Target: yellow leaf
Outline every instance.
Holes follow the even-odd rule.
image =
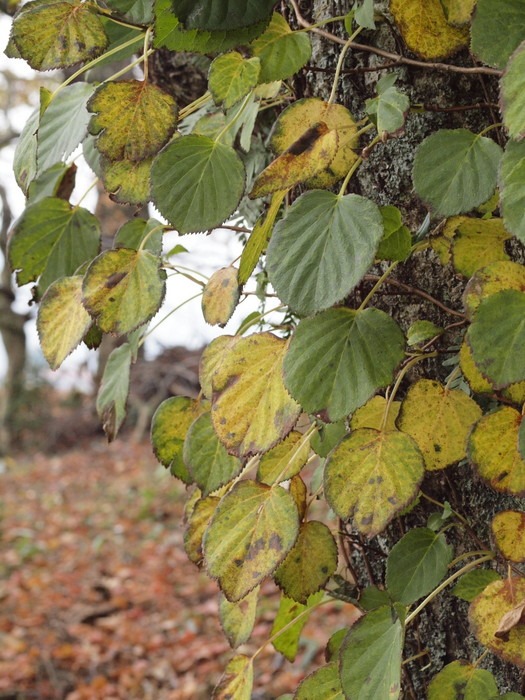
[[[477,270],[497,261],[508,261],[509,257],[505,250],[505,241],[511,237],[503,226],[503,222],[500,218],[486,219],[479,219],[460,216],[462,217],[453,217],[455,221],[454,228],[454,236],[452,244],[452,253],[453,263],[456,271],[467,277],[471,277]]]
[[[355,430],[362,428],[371,428],[379,430],[381,427],[387,402],[384,397],[378,395],[373,397],[365,404],[354,412],[350,422],[350,429]],[[385,426],[385,430],[394,432],[397,428],[395,423],[398,416],[401,405],[400,401],[395,401],[391,404]]]
[[[475,273],[466,286],[463,299],[466,312],[470,319],[475,312],[482,300],[493,294],[503,290],[510,289],[525,292],[525,266],[512,262],[500,261],[489,264]]]
[[[448,23],[440,0],[390,0],[390,10],[408,48],[425,59],[432,60],[448,57],[468,44],[469,33],[467,28],[458,29]]]
[[[497,513],[494,517],[492,521],[491,527],[497,547],[506,559],[517,563],[521,563],[525,562],[525,512],[510,510]]]
[[[462,26],[469,23],[473,11],[477,0],[440,0],[448,23],[457,26]]]
[[[497,393],[495,388],[484,376],[479,370],[472,357],[472,351],[464,338],[461,346],[459,355],[460,361],[460,366],[463,374],[473,392],[478,393]],[[501,391],[502,396],[517,404],[522,405],[525,401],[525,381],[512,384]]]
[[[292,431],[283,442],[280,443],[263,455],[260,461],[257,473],[257,480],[263,483],[270,485],[287,480],[298,474],[307,461],[310,450],[310,445],[308,437],[305,439],[303,435],[297,431]]]
[[[203,560],[202,542],[204,534],[215,512],[221,499],[213,495],[198,500],[191,512],[187,517],[186,522],[186,529],[184,535],[184,549],[189,559],[199,567]]]
[[[237,268],[231,266],[217,271],[210,277],[204,289],[202,299],[202,309],[204,318],[207,323],[211,325],[218,325],[222,327],[226,324],[231,317],[236,307],[239,300],[239,291],[238,272]]]
[[[213,693],[213,700],[248,700],[252,697],[253,677],[253,658],[242,655],[236,655],[228,664],[223,675]]]
[[[208,398],[212,398],[212,376],[221,366],[235,346],[241,340],[241,336],[233,336],[225,335],[214,339],[205,349],[202,354],[199,369],[199,379],[203,394]]]

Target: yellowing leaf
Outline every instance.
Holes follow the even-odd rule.
[[[220,498],[213,496],[199,499],[192,510],[188,515],[186,519],[186,529],[184,535],[184,548],[187,555],[192,562],[199,566],[201,565],[203,558],[202,543],[205,532],[215,512],[220,501]]]
[[[525,512],[511,510],[498,512],[494,517],[491,526],[495,541],[498,548],[502,554],[507,560],[519,563],[525,562]]]
[[[104,252],[92,262],[85,275],[83,287],[84,305],[95,318],[99,327],[105,332],[121,335],[129,332],[150,320],[160,307],[165,293],[165,279],[159,268],[159,258],[147,251],[136,251],[131,249],[122,248]]]
[[[241,340],[240,336],[227,336],[220,336],[212,341],[204,350],[201,356],[199,368],[199,379],[204,396],[211,399],[213,391],[212,384],[212,376],[222,365],[227,359],[230,353],[238,342]]]
[[[303,435],[297,431],[293,431],[287,436],[285,440],[274,447],[263,455],[260,461],[257,473],[257,480],[263,483],[270,485],[290,479],[298,473],[305,464],[308,458],[310,450],[310,445],[308,437],[305,439]]]
[[[525,601],[525,578],[514,577],[501,581],[496,581],[488,585],[484,590],[471,604],[469,610],[469,618],[472,629],[479,642],[488,648],[499,657],[525,669],[525,624],[521,623],[515,625],[508,631],[508,635],[497,636],[503,617]]]
[[[464,303],[467,314],[471,317],[478,307],[482,300],[495,293],[508,289],[513,289],[525,292],[525,267],[517,263],[500,261],[501,262],[495,262],[477,271],[468,283],[465,290],[464,297]]]
[[[338,138],[336,130],[330,130],[325,122],[319,122],[307,130],[301,132],[301,136],[281,155],[263,170],[256,179],[249,196],[253,198],[261,197],[275,192],[285,190],[300,183],[304,182],[327,168],[335,157],[337,150]]]
[[[486,219],[479,219],[460,216],[453,218],[454,236],[452,244],[452,253],[453,263],[456,271],[470,278],[477,270],[497,261],[508,261],[509,257],[505,250],[505,241],[511,237],[503,226],[503,222],[500,218]]]
[[[218,325],[222,327],[227,323],[234,311],[239,301],[239,289],[238,272],[237,268],[230,266],[216,271],[209,279],[203,291],[202,302],[202,307],[203,315],[207,323],[211,325]]]
[[[98,135],[96,146],[100,153],[113,161],[127,160],[132,161],[140,161],[156,155],[171,137],[175,129],[177,117],[177,107],[173,97],[156,86],[146,82],[137,80],[117,82],[113,81],[102,84],[88,102],[88,109],[95,114],[91,119],[89,129],[91,134]]]
[[[239,52],[233,51],[219,56],[212,62],[209,72],[209,88],[216,104],[223,104],[225,109],[229,109],[247,94],[253,88],[257,85],[260,71],[260,61],[257,57],[246,59]]]
[[[273,151],[278,155],[282,154],[294,144],[298,136],[321,122],[326,124],[329,130],[336,132],[338,137],[336,154],[327,168],[310,179],[307,184],[311,187],[329,187],[345,176],[358,157],[354,150],[359,145],[356,136],[357,128],[349,111],[341,105],[335,104],[330,105],[319,98],[308,98],[296,101],[284,110],[276,121],[272,135],[270,145]]]
[[[479,420],[471,434],[469,442],[469,459],[482,478],[486,480],[495,490],[512,494],[521,497],[525,497],[525,462],[518,451],[518,432],[522,418],[519,412],[510,407],[504,406],[491,413],[486,415]]]
[[[469,23],[472,13],[476,3],[476,0],[440,0],[442,6],[448,23],[457,26],[462,26]]]
[[[376,395],[365,404],[354,412],[350,422],[350,429],[355,430],[362,428],[372,428],[378,430],[381,428],[387,401],[383,396]],[[390,407],[386,423],[384,427],[386,431],[394,431],[397,429],[395,424],[401,405],[400,401],[393,401]]]
[[[218,684],[213,692],[213,700],[250,700],[252,695],[253,679],[253,659],[243,655],[238,655],[230,660]]]
[[[137,162],[129,160],[113,161],[102,159],[101,166],[104,186],[113,201],[122,204],[142,205],[150,200],[150,175],[152,163],[152,158]]]
[[[290,662],[294,661],[298,651],[301,633],[308,620],[309,614],[309,610],[322,600],[324,593],[322,592],[310,596],[306,604],[299,603],[283,595],[280,601],[279,609],[271,630],[271,636],[277,638],[273,639],[273,647],[286,658]]]
[[[204,536],[204,555],[209,575],[218,579],[222,591],[231,602],[239,601],[277,568],[295,543],[299,529],[297,508],[291,495],[281,487],[270,487],[251,481],[241,481],[222,499]]]
[[[414,499],[424,473],[424,462],[422,454],[411,437],[398,431],[384,432],[365,428],[354,431],[333,450],[326,463],[324,481],[326,499],[338,516],[344,519],[352,518],[354,526],[361,532],[371,537],[382,531],[394,516]]]
[[[267,451],[288,434],[299,416],[300,406],[289,395],[283,384],[282,366],[287,343],[268,332],[243,338],[236,343],[212,377],[213,394],[212,415],[215,430],[228,451],[240,457]]]
[[[474,666],[464,661],[454,661],[446,666],[433,678],[428,690],[428,700],[494,700],[498,695],[498,691],[494,677],[489,671],[478,669]]]
[[[52,369],[57,369],[68,355],[73,351],[82,340],[92,323],[92,319],[82,305],[82,276],[60,278],[48,288],[40,304],[37,320],[37,327],[42,350],[47,361]]]
[[[459,356],[461,369],[464,376],[471,388],[475,393],[495,393],[496,389],[484,376],[479,370],[472,357],[472,351],[464,338],[461,346]],[[510,385],[500,392],[504,397],[517,404],[522,405],[525,401],[525,382],[520,382]]]
[[[450,390],[435,381],[422,379],[411,386],[402,404],[397,426],[414,439],[424,456],[426,468],[430,470],[442,469],[466,457],[466,443],[470,430],[482,413],[476,402],[459,389]]]
[[[440,0],[390,0],[390,10],[407,46],[422,58],[431,60],[448,57],[468,44],[468,29],[459,29],[450,25],[447,21]]]
[[[251,634],[255,620],[256,609],[259,592],[259,587],[257,587],[239,601],[234,603],[230,602],[223,594],[220,595],[219,604],[219,611],[221,626],[232,648],[236,648],[247,641]]]

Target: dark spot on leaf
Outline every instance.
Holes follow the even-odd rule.
[[[438,453],[439,453],[443,450],[442,449],[441,445],[434,443],[433,447],[435,452]]]
[[[245,557],[246,561],[256,558],[259,553],[265,549],[265,542],[264,538],[259,538],[254,542],[253,542],[248,551]]]
[[[327,566],[322,566],[321,568],[321,572],[326,575],[326,573],[327,575],[329,570]]]
[[[370,525],[373,521],[373,515],[369,515],[371,516],[366,516],[361,519],[361,524],[365,526],[368,525]]]
[[[398,503],[397,498],[393,496],[391,496],[387,499],[389,503],[393,505],[397,505]]]
[[[285,153],[297,156],[309,150],[311,150],[318,138],[327,133],[329,130],[325,122],[319,122],[310,128],[285,151]]]
[[[243,560],[241,559],[234,559],[234,563],[237,567],[241,567],[243,563]]]
[[[127,276],[128,272],[116,272],[111,275],[107,279],[104,286],[109,289],[113,288],[117,285]]]
[[[277,551],[281,551],[282,549],[282,544],[280,536],[276,533],[272,533],[271,538],[270,536],[269,547],[270,549],[274,549]]]
[[[509,472],[508,471],[504,471],[495,478],[496,482],[499,482],[506,478],[509,474]]]

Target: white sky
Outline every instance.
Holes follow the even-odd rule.
[[[201,347],[215,337],[224,333],[234,333],[244,317],[259,307],[256,297],[252,296],[242,302],[225,329],[213,328],[206,324],[202,316],[200,298],[190,302],[171,315],[146,342],[146,352],[150,355],[155,355],[164,347],[183,345],[192,348]],[[179,242],[190,252],[175,257],[173,261],[190,268],[197,269],[208,276],[216,270],[229,264],[240,255],[242,249],[235,234],[226,230],[219,230],[208,236],[203,234],[179,236],[175,233],[167,234],[165,243],[167,251]],[[86,365],[92,369],[95,365],[95,355],[81,346],[68,358],[57,372],[44,369],[45,377],[61,386],[75,386],[88,389],[89,375]],[[0,151],[0,181],[7,189],[10,205],[15,216],[19,216],[24,207],[24,196],[16,184],[12,170],[14,148],[6,147]],[[156,323],[182,302],[198,292],[200,287],[180,276],[169,279],[165,304],[152,322]],[[0,81],[5,70],[27,78],[36,75],[21,59],[7,59],[3,53],[8,40],[11,19],[0,15]],[[39,348],[35,324],[33,320],[26,324],[29,350],[32,364],[44,368],[48,367]],[[31,107],[21,106],[9,113],[0,114],[2,125],[10,122],[19,132],[31,112]],[[73,198],[79,198],[86,191],[93,180],[93,175],[87,166],[81,167],[80,159],[75,159],[79,168],[76,187]],[[27,313],[31,284],[19,289],[16,305],[17,310]],[[0,342],[0,377],[5,373],[6,362],[4,349]],[[95,193],[83,200],[83,205],[93,211],[96,201]],[[39,102],[36,92],[33,99],[35,105]]]

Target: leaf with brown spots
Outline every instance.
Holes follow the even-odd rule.
[[[525,562],[525,512],[513,510],[506,510],[496,514],[492,520],[491,527],[497,547],[505,558],[510,561],[518,563]]]

